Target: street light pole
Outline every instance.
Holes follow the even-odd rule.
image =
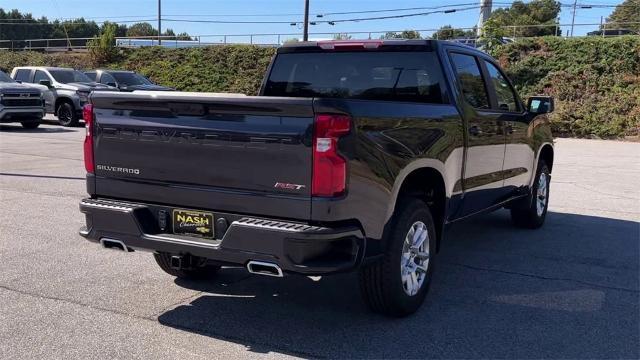
[[[577,0],[574,0],[573,9],[572,20],[570,36],[573,37],[574,30],[575,18],[576,14]]]
[[[162,35],[161,28],[161,0],[158,0],[158,45],[161,45],[161,33]]]
[[[303,37],[303,41],[308,41],[308,36],[309,16],[309,0],[305,0],[304,15]]]

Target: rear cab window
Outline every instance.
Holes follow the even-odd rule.
[[[342,51],[338,52],[302,52],[282,53],[277,55],[263,92],[264,96],[336,98],[391,101],[417,102],[439,104],[447,102],[443,94],[444,82],[437,54],[432,51]]]

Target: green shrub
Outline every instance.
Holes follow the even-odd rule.
[[[556,101],[556,111],[550,116],[555,135],[568,136],[609,138],[627,136],[637,136],[640,125],[640,36],[623,36],[611,38],[589,37],[568,39],[549,37],[521,40],[496,49],[493,54],[504,67],[520,93],[524,97],[536,94],[546,94],[554,96]]]

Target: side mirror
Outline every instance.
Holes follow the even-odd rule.
[[[106,85],[109,86],[113,87],[117,87],[117,84],[114,82],[107,82]]]
[[[49,88],[53,87],[52,86],[51,81],[49,80],[40,80],[39,83],[41,85],[47,86]]]
[[[547,96],[533,96],[528,99],[527,104],[527,108],[530,113],[537,114],[543,114],[550,113],[554,111],[554,101],[553,97]]]

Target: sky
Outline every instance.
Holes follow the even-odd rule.
[[[208,20],[267,21],[281,21],[287,23],[279,24],[236,24],[192,23],[163,21],[162,29],[171,28],[177,33],[186,32],[192,35],[201,35],[202,41],[221,41],[219,36],[202,36],[224,34],[270,34],[274,33],[287,34],[302,34],[301,26],[304,0],[162,0],[162,17],[168,19]],[[45,16],[50,19],[83,17],[98,21],[108,20],[115,21],[127,21],[148,20],[155,28],[157,15],[157,0],[0,0],[0,8],[9,9],[17,9],[24,13],[30,13],[35,17]],[[316,32],[320,33],[353,32],[357,31],[374,32],[373,38],[386,31],[410,29],[434,29],[444,25],[451,25],[455,27],[472,27],[478,22],[479,9],[471,10],[445,14],[440,13],[407,18],[370,21],[339,23],[333,26],[326,23],[310,26],[311,39],[326,38],[330,35],[312,35]],[[374,0],[310,0],[311,20],[329,20],[422,12],[431,10],[416,10],[403,12],[341,15],[328,15],[317,19],[316,14],[335,12],[404,8],[445,6],[453,4],[474,3],[479,4],[480,0],[394,0],[390,1]],[[578,9],[576,16],[576,23],[599,23],[601,16],[605,18],[613,11],[613,7],[603,8]],[[594,4],[617,5],[622,0],[578,0],[578,4]],[[572,15],[571,8],[562,7],[560,24],[570,24]],[[596,30],[597,26],[577,26],[574,31],[574,35],[584,35],[589,31]],[[228,37],[238,42],[248,41],[248,37]],[[256,36],[256,40],[265,41],[273,36]],[[560,0],[564,4],[572,4],[574,0]],[[505,3],[511,0],[494,0],[494,3]],[[286,35],[282,38],[301,37],[300,35]],[[567,33],[569,27],[563,27],[563,34]],[[298,22],[297,26],[291,26],[290,22]]]

